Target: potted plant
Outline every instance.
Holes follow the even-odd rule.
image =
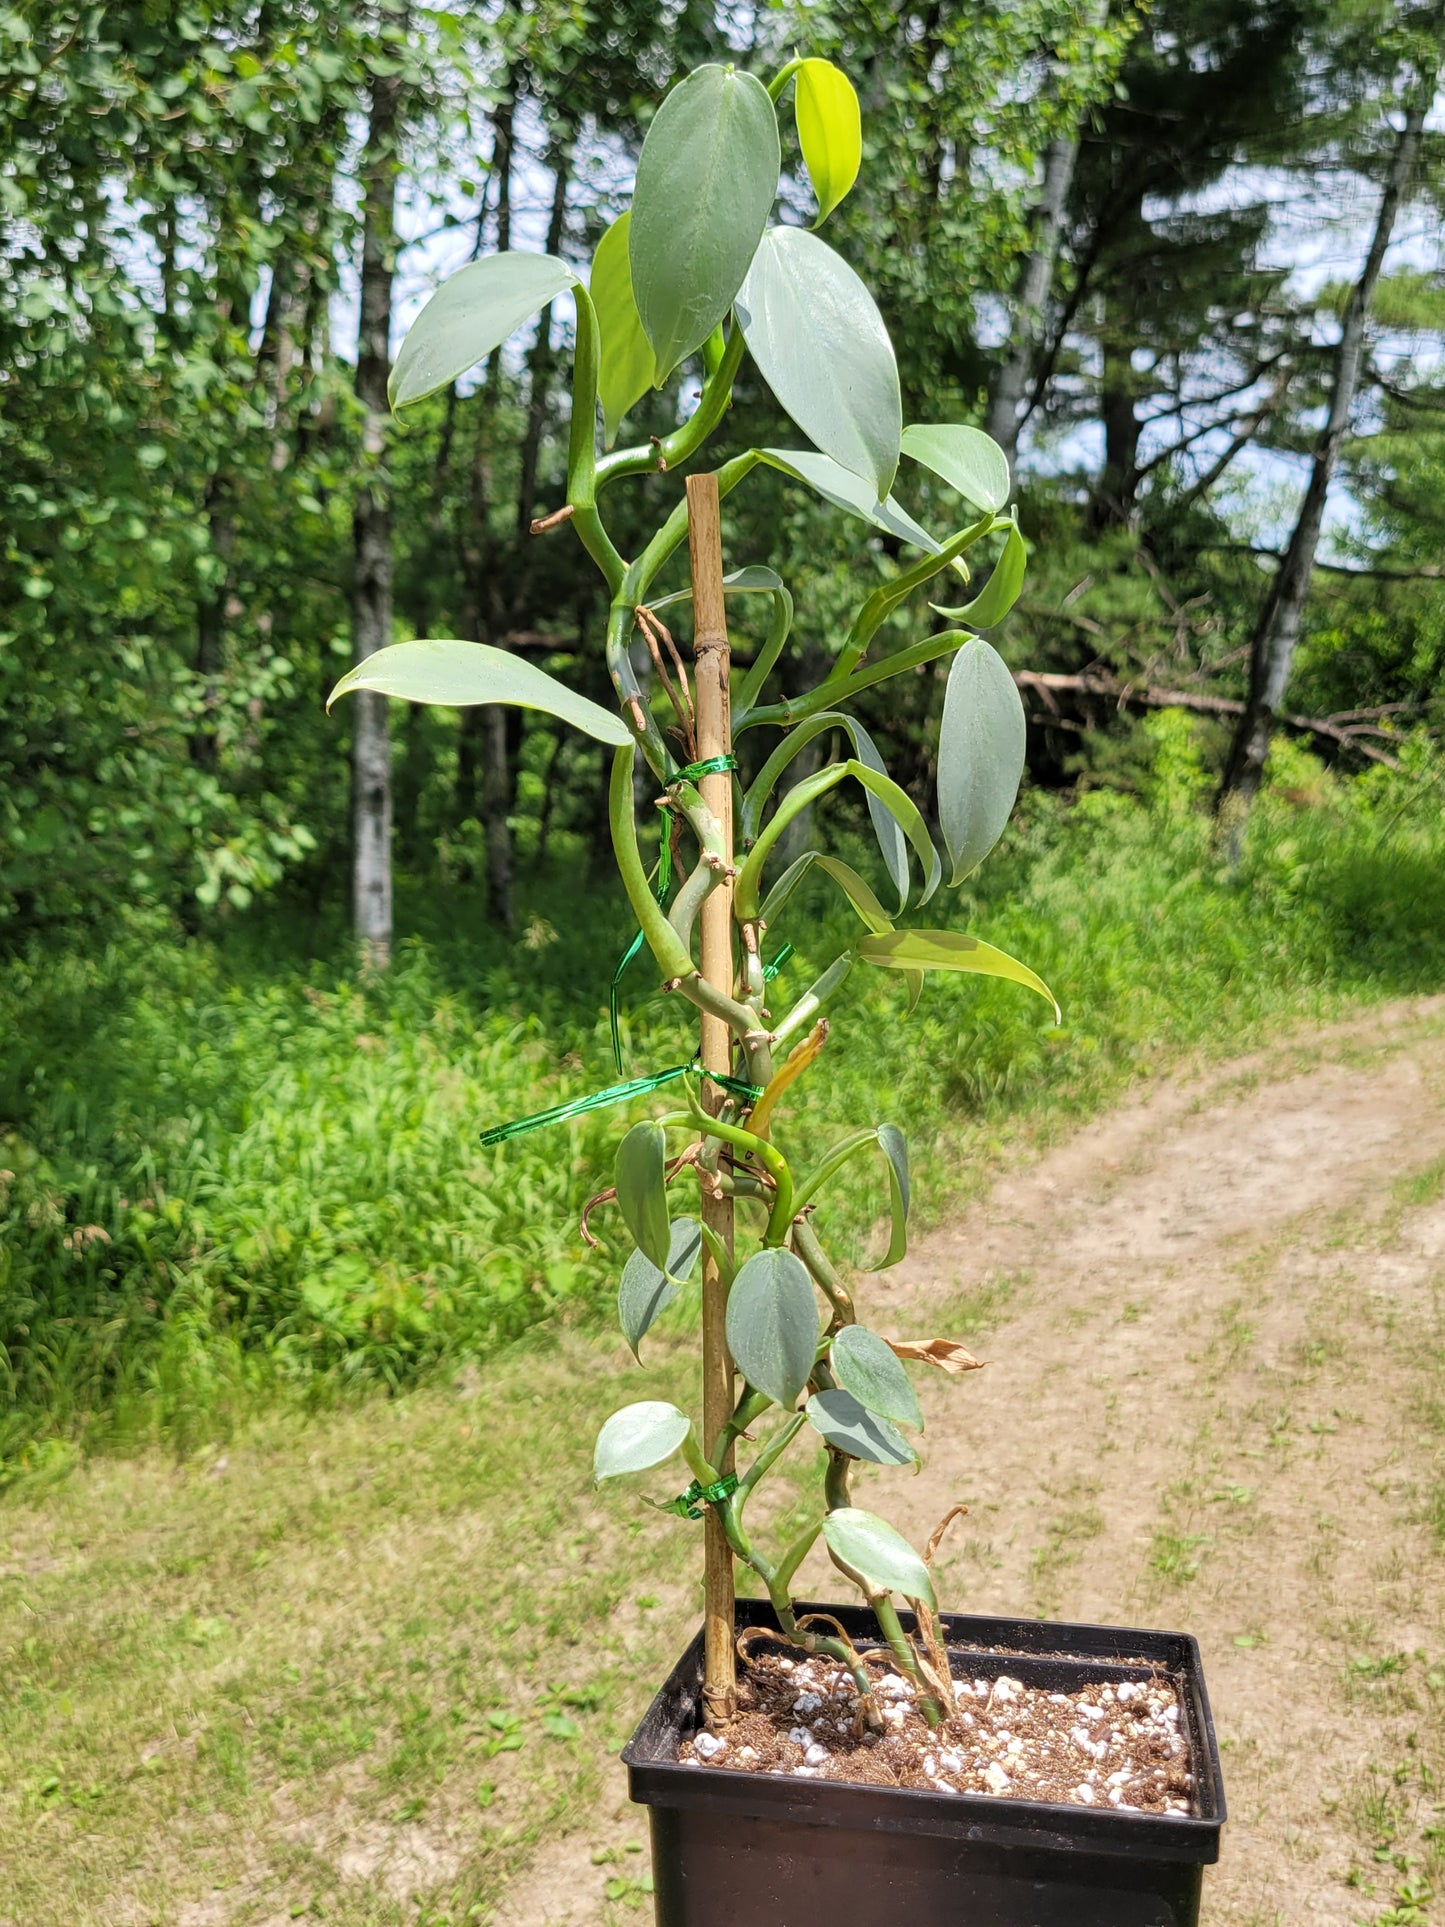
[[[337,685],[439,704],[517,703],[548,712],[613,748],[609,822],[620,876],[663,988],[698,1012],[698,1055],[669,1075],[680,1100],[622,1137],[609,1192],[636,1247],[620,1277],[618,1317],[634,1352],[701,1256],[702,1411],[646,1400],[613,1414],[595,1446],[598,1480],[652,1471],[680,1456],[691,1482],[666,1508],[703,1524],[706,1619],[626,1750],[634,1796],[652,1808],[658,1919],[668,1927],[954,1921],[1148,1927],[1197,1919],[1201,1864],[1215,1857],[1224,1801],[1196,1647],[1181,1635],[940,1615],[929,1559],[851,1495],[855,1464],[909,1465],[920,1411],[906,1360],[963,1370],[977,1362],[947,1340],[900,1345],[868,1328],[813,1223],[814,1207],[861,1155],[880,1155],[892,1202],[886,1266],[903,1255],[910,1199],[905,1141],[893,1124],[860,1124],[809,1170],[790,1156],[785,1125],[789,1091],[824,1056],[830,998],[862,966],[901,972],[911,1008],[930,970],[991,974],[1053,999],[1028,966],[965,934],[900,921],[945,882],[945,868],[916,804],[891,779],[852,705],[861,691],[950,655],[937,767],[938,815],[952,885],[972,874],[1004,829],[1024,766],[1025,720],[1011,673],[984,637],[1018,598],[1026,560],[1002,451],[970,426],[903,424],[898,373],[885,325],[862,280],[813,228],[771,223],[781,170],[777,104],[792,84],[801,151],[823,221],[852,186],[862,153],[857,99],[844,73],[815,59],[790,61],[769,85],[736,68],[707,64],[673,87],[642,146],[632,207],[601,238],[586,285],[561,259],[511,251],[473,262],[440,287],[405,339],[391,381],[398,410],[455,381],[558,295],[575,301],[576,333],[566,504],[537,527],[571,526],[607,582],[614,713],[504,651],[460,640],[418,640],[381,648]],[[792,627],[789,589],[764,565],[724,573],[718,503],[765,463],[917,554],[867,593],[822,683],[782,700],[768,686]],[[602,510],[623,478],[672,476],[718,433],[747,355],[808,445],[746,450],[688,477],[650,541],[629,561],[613,545]],[[798,882],[814,867],[838,887],[858,917],[858,937],[787,1010],[769,1010],[770,965]],[[799,811],[846,782],[865,791],[890,900],[837,857],[812,849],[779,871],[779,839]],[[990,537],[1002,540],[986,582],[931,635],[876,659],[868,652],[889,612]],[[824,1448],[816,1510],[789,1545],[764,1544],[748,1504],[795,1440]],[[614,447],[628,409],[696,357],[703,377],[696,407],[669,435]],[[902,456],[941,477],[966,503],[965,526],[937,541],[889,493]],[[792,1577],[819,1540],[862,1604],[808,1608],[793,1598]],[[727,596],[769,596],[770,633],[743,674],[731,672]],[[662,835],[651,875],[635,827],[634,766],[640,755],[656,788]],[[845,738],[846,755],[780,792],[792,758],[822,730]],[[691,608],[691,675],[662,615],[669,603]],[[659,596],[663,569],[687,542],[690,585]],[[767,1601],[734,1600],[737,1563],[761,1580]],[[629,648],[640,631],[656,669],[650,698]],[[618,1102],[664,1082],[652,1077],[600,1094]],[[673,1201],[696,1184],[695,1214]]]

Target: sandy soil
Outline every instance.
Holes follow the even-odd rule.
[[[1435,1920],[1437,1901],[1397,1914],[1399,1884],[1430,1868],[1445,1773],[1445,1559],[1425,1506],[1445,1475],[1445,1202],[1445,999],[1394,1007],[1214,1073],[1180,1077],[1083,1131],[919,1246],[886,1281],[863,1280],[862,1315],[889,1336],[962,1336],[992,1362],[985,1373],[925,1384],[925,1470],[863,1478],[858,1493],[921,1542],[955,1499],[972,1506],[937,1564],[942,1601],[953,1608],[1186,1627],[1199,1637],[1223,1750],[1232,1817],[1204,1906],[1209,1927],[1350,1927],[1358,1921]],[[642,1832],[615,1769],[592,1827],[574,1833],[507,1896],[497,1927],[621,1920],[598,1903],[596,1855]],[[839,1598],[837,1575],[810,1563],[799,1590]]]

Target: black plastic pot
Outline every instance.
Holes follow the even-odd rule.
[[[650,1809],[657,1927],[1106,1927],[1193,1927],[1198,1920],[1203,1866],[1215,1861],[1226,1807],[1218,1754],[1196,1641],[1189,1635],[1000,1618],[943,1615],[954,1671],[978,1678],[1004,1672],[1052,1691],[1073,1690],[1088,1682],[1145,1679],[1160,1668],[1171,1676],[1183,1699],[1195,1781],[1195,1815],[1168,1817],[1112,1809],[888,1788],[677,1764],[677,1746],[698,1730],[702,1656],[700,1631],[668,1678],[624,1751],[632,1798]],[[865,1608],[828,1606],[860,1646],[881,1641],[880,1628]],[[777,1625],[766,1602],[738,1601],[738,1625]]]

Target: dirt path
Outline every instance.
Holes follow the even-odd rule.
[[[1221,1737],[1232,1817],[1205,1904],[1209,1927],[1329,1927],[1445,1919],[1428,1889],[1445,1890],[1445,1548],[1445,999],[1394,1007],[1208,1076],[1175,1081],[1085,1130],[919,1247],[885,1284],[869,1280],[870,1323],[895,1334],[969,1336],[992,1362],[986,1373],[926,1387],[927,1440],[938,1439],[916,1481],[895,1474],[872,1485],[880,1506],[919,1542],[954,1499],[974,1508],[940,1560],[941,1594],[950,1607],[1187,1627],[1199,1636]],[[616,1778],[604,1820],[512,1891],[497,1920],[518,1927],[597,1919],[581,1870],[608,1839],[639,1831]],[[837,1579],[825,1565],[806,1569],[799,1589],[834,1596]]]

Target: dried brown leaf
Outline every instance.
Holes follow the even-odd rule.
[[[951,1375],[958,1375],[984,1367],[986,1361],[980,1360],[957,1341],[939,1338],[923,1341],[886,1341],[897,1356],[930,1364]]]

